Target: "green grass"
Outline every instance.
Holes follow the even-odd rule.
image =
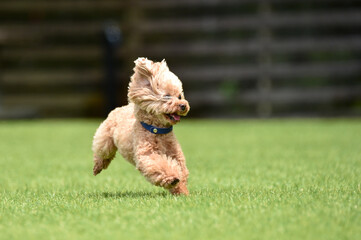
[[[185,153],[190,174],[189,187],[190,197],[173,197],[162,189],[151,185],[128,163],[119,156],[114,160],[108,169],[96,177],[92,176],[92,161],[91,144],[92,136],[99,123],[95,121],[70,120],[66,121],[34,121],[0,122],[0,239],[221,239],[361,239],[361,120],[315,120],[229,121],[185,121],[174,128]]]

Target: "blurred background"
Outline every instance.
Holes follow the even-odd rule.
[[[123,0],[59,0],[55,1],[35,0],[0,0],[0,119],[27,118],[94,117],[104,117],[110,109],[127,103],[126,92],[135,59],[141,55],[157,62],[165,58],[171,70],[182,79],[186,97],[192,106],[191,117],[361,117],[361,1],[337,0]]]

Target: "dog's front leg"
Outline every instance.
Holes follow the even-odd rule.
[[[187,184],[189,172],[186,166],[186,161],[183,153],[179,145],[177,145],[177,147],[175,150],[175,154],[174,158],[176,159],[177,163],[180,167],[181,173],[181,179],[179,184],[175,187],[171,189],[170,190],[171,193],[177,195],[181,194],[188,195],[189,193],[187,188]]]
[[[161,186],[167,189],[171,189],[177,186],[180,180],[181,176],[179,175],[180,171],[177,162],[173,159],[170,158],[165,155],[153,152],[149,154],[138,154],[136,157],[136,167],[148,181],[157,186]]]

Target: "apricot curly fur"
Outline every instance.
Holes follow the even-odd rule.
[[[177,140],[173,131],[166,134],[154,134],[148,131],[142,126],[140,122],[144,122],[157,127],[166,128],[178,123],[181,117],[186,116],[190,108],[188,101],[184,99],[182,84],[176,75],[170,71],[165,61],[159,62],[154,62],[145,58],[138,58],[135,62],[134,73],[131,78],[128,89],[128,96],[129,104],[123,107],[114,109],[101,124],[94,135],[92,148],[94,155],[94,163],[93,174],[96,175],[108,167],[115,155],[117,150],[127,161],[134,165],[147,180],[154,185],[162,187],[168,190],[172,194],[177,195],[181,194],[188,195],[187,182],[189,173],[186,165],[186,161],[180,145]]]

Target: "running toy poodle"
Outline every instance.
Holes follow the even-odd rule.
[[[187,184],[188,172],[184,155],[178,142],[172,130],[173,126],[180,121],[182,116],[186,116],[190,108],[189,103],[184,98],[182,84],[178,77],[170,71],[165,61],[159,62],[153,62],[145,58],[138,58],[135,62],[134,74],[132,76],[129,84],[128,95],[129,104],[123,107],[117,108],[110,113],[105,121],[101,123],[94,136],[92,148],[94,155],[94,166],[93,171],[94,175],[99,174],[102,170],[107,168],[118,150],[125,159],[136,167],[145,178],[154,185],[162,187],[169,190],[171,194],[178,195],[183,194],[188,196]]]

